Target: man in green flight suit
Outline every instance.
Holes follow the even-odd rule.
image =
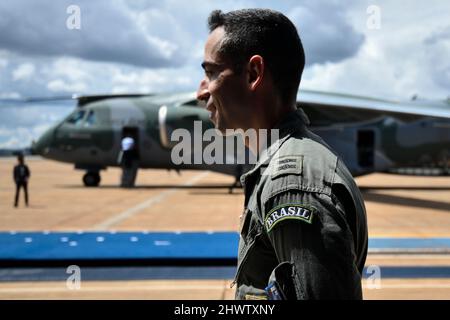
[[[288,18],[279,12],[263,9],[247,9],[224,13],[217,10],[212,12],[208,21],[210,34],[205,45],[203,67],[205,74],[197,93],[198,99],[206,102],[206,107],[216,128],[225,135],[227,129],[258,130],[265,129],[278,134],[278,140],[266,146],[260,141],[252,145],[245,143],[258,157],[257,164],[240,178],[245,192],[244,212],[241,217],[241,225],[236,280],[236,299],[362,299],[361,279],[367,252],[368,233],[364,202],[352,176],[342,161],[322,139],[307,129],[308,119],[301,109],[296,108],[296,97],[305,62],[304,51],[296,28]]]

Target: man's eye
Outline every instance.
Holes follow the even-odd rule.
[[[204,70],[205,76],[208,80],[212,81],[218,78],[220,75],[222,71],[222,69],[216,68],[205,68]]]

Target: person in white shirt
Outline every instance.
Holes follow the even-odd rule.
[[[125,136],[121,141],[121,153],[119,157],[119,161],[121,165],[122,169],[121,183],[121,187],[129,188],[134,186],[138,168],[139,166],[138,157],[135,139],[130,136]]]

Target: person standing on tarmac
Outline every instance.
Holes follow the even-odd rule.
[[[28,208],[29,201],[28,192],[28,183],[30,176],[30,171],[28,167],[24,162],[24,156],[21,154],[17,156],[18,164],[14,167],[13,172],[13,178],[16,185],[16,189],[14,207],[17,207],[19,202],[20,188],[24,188],[25,204]]]
[[[138,168],[139,164],[138,163],[138,157],[135,139],[130,136],[125,136],[121,141],[121,153],[119,161],[121,164],[122,169],[121,182],[121,187],[129,188],[134,186]]]
[[[365,207],[361,194],[353,178],[340,157],[320,138],[307,128],[308,120],[302,109],[297,109],[296,98],[305,62],[304,50],[295,26],[288,18],[279,12],[263,9],[247,9],[224,13],[218,10],[211,12],[208,22],[210,32],[205,45],[203,67],[205,75],[198,88],[197,98],[205,103],[216,129],[226,135],[226,129],[246,131],[252,129],[278,130],[278,140],[264,148],[261,140],[255,146],[245,141],[246,145],[259,157],[256,165],[241,177],[245,195],[244,209],[241,219],[238,265],[235,279],[237,299],[362,299],[361,280],[367,253],[368,234]]]

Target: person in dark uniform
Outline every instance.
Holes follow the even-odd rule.
[[[16,185],[16,189],[14,206],[17,207],[18,205],[20,190],[22,188],[24,189],[25,203],[27,207],[29,202],[28,193],[28,183],[30,176],[30,171],[28,167],[24,162],[24,157],[23,155],[19,155],[17,159],[18,159],[18,164],[14,167],[13,172],[13,177]]]
[[[241,130],[268,129],[277,139],[266,145],[260,141],[254,144],[245,143],[258,157],[257,164],[240,178],[245,192],[244,210],[241,218],[238,266],[234,282],[237,299],[362,299],[361,280],[367,253],[368,235],[366,214],[363,199],[353,178],[340,157],[320,138],[307,128],[309,121],[301,108],[297,109],[296,102],[297,93],[305,62],[304,51],[296,28],[288,18],[279,12],[263,9],[246,9],[224,13],[217,10],[212,12],[208,21],[210,33],[205,45],[203,68],[205,72],[197,93],[197,98],[205,102],[216,129],[225,134],[227,129]]]

